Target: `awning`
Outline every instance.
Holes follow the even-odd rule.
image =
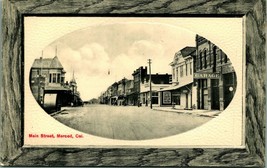
[[[189,82],[191,83],[187,83],[179,85],[180,84],[177,85],[168,87],[161,90],[159,91],[164,91],[175,90],[181,88],[185,86],[193,83],[194,82]]]

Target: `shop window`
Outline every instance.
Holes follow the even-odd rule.
[[[152,104],[158,104],[158,92],[152,92]]]
[[[175,105],[180,105],[180,94],[173,94],[173,103],[175,103]]]
[[[203,79],[202,82],[202,84],[203,88],[207,88],[207,79]]]

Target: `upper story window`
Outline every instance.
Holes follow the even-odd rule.
[[[169,79],[169,83],[172,83],[172,76],[170,76]]]
[[[176,79],[177,83],[179,79],[178,68],[179,67],[176,67]]]
[[[58,77],[56,75],[58,74],[54,73],[52,75],[52,83],[57,83],[56,77]]]
[[[186,63],[185,66],[185,71],[186,77],[188,74],[188,67],[186,66],[190,65]]]
[[[180,77],[183,77],[183,65],[181,65],[180,68]]]
[[[227,55],[225,54],[224,53],[225,58],[224,56],[224,62],[227,63],[228,59]]]
[[[173,69],[172,73],[172,77],[174,77],[171,79],[175,80],[175,68],[173,67],[172,71]]]
[[[199,57],[199,61],[200,69],[202,69],[202,52],[200,52]]]
[[[213,72],[216,72],[216,65],[217,67],[216,63],[217,53],[217,48],[215,45],[213,48]]]
[[[192,62],[190,62],[190,75],[192,75],[192,71],[193,65],[192,67]]]
[[[60,73],[50,73],[49,76],[49,83],[61,83],[62,80],[61,75]]]
[[[208,51],[204,50],[204,68],[207,68],[207,52]]]

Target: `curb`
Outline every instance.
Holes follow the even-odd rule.
[[[66,109],[62,109],[64,110],[57,111],[53,113],[49,114],[52,116],[54,116],[64,111],[68,111]]]
[[[197,116],[206,117],[215,118],[215,116],[219,116],[217,114],[212,116],[203,114],[196,114],[190,113],[186,113],[179,111],[168,110],[156,109],[152,109],[156,111],[160,111],[171,112],[180,114],[193,115]]]

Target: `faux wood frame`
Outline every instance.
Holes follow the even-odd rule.
[[[266,113],[265,68],[265,48],[266,40],[265,36],[266,18],[265,12],[266,4],[264,0],[246,1],[248,0],[201,0],[195,1],[151,0],[122,1],[116,0],[70,0],[66,1],[54,0],[3,0],[2,38],[2,43],[3,47],[2,68],[3,72],[1,94],[1,138],[0,161],[2,165],[7,166],[121,166],[212,166],[251,167],[263,167],[265,164],[265,117]],[[54,148],[22,148],[23,143],[22,139],[23,111],[23,106],[21,102],[23,94],[23,89],[22,85],[23,80],[22,71],[23,54],[22,33],[23,29],[22,20],[24,14],[95,14],[99,15],[118,14],[130,14],[134,15],[143,14],[155,15],[162,14],[167,15],[174,14],[186,16],[191,15],[197,16],[202,15],[208,16],[213,15],[243,15],[246,19],[246,109],[246,136],[245,140],[246,144],[246,149],[202,149],[198,148],[190,149],[78,149],[70,148],[66,149]]]

